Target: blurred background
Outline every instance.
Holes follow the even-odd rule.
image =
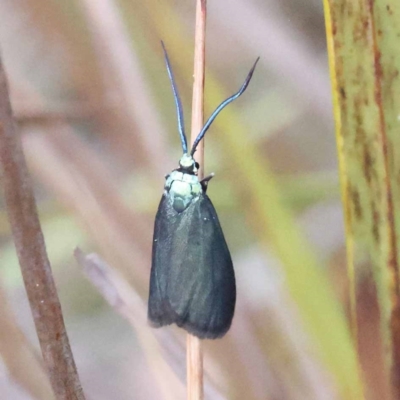
[[[13,104],[35,190],[42,226],[64,313],[67,329],[82,383],[88,399],[185,399],[184,332],[172,326],[157,332],[147,326],[145,318],[154,217],[162,194],[165,174],[176,168],[181,152],[173,98],[164,63],[160,40],[166,44],[184,105],[187,131],[190,124],[195,2],[176,0],[1,0],[0,46],[10,85]],[[322,3],[316,0],[246,1],[208,1],[207,32],[206,115],[239,88],[257,56],[261,58],[248,91],[220,115],[205,139],[205,173],[216,172],[208,192],[217,210],[234,260],[238,289],[237,310],[231,330],[223,340],[205,342],[206,399],[339,399],[346,373],[346,354],[351,353],[345,316],[348,303],[343,224],[339,187]],[[0,281],[7,311],[39,355],[39,348],[4,207],[0,216],[1,252]],[[108,304],[74,259],[73,252],[78,245],[86,253],[95,252],[130,285],[142,309],[126,318]],[[18,400],[35,398],[8,370],[7,365],[0,362],[0,398]]]

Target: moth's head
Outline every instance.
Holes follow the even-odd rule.
[[[183,172],[191,174],[197,174],[198,168],[199,168],[199,164],[195,161],[192,155],[185,153],[181,158],[179,162],[180,167],[182,171]]]

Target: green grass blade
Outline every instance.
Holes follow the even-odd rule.
[[[400,77],[400,5],[399,1],[373,2],[333,1],[326,0],[325,7],[327,22],[328,44],[333,88],[336,125],[343,199],[345,207],[349,273],[352,281],[353,317],[355,321],[356,300],[360,289],[360,277],[366,275],[371,267],[378,294],[381,319],[381,334],[384,345],[382,350],[388,380],[400,374],[400,328],[399,261],[398,239],[400,231],[400,194],[399,190],[400,142]],[[398,379],[391,381],[396,398],[400,395]]]

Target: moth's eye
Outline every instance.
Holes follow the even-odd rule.
[[[197,162],[195,162],[195,165],[196,169],[199,169],[199,163]]]

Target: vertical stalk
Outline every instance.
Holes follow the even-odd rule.
[[[197,0],[196,11],[195,42],[194,67],[194,82],[193,87],[192,110],[191,143],[193,143],[196,137],[202,128],[204,120],[204,86],[205,64],[205,39],[206,17],[206,0]],[[188,400],[203,400],[203,361],[202,344],[200,339],[189,334],[187,336],[187,396]],[[196,161],[200,164],[199,179],[204,178],[204,138],[198,145],[196,153]]]
[[[61,307],[46,250],[30,179],[20,139],[13,119],[8,90],[7,79],[0,59],[0,164],[2,171],[3,185],[7,211],[18,256],[22,274],[43,356],[45,366],[55,395],[58,400],[85,400],[77,372],[64,323]]]

